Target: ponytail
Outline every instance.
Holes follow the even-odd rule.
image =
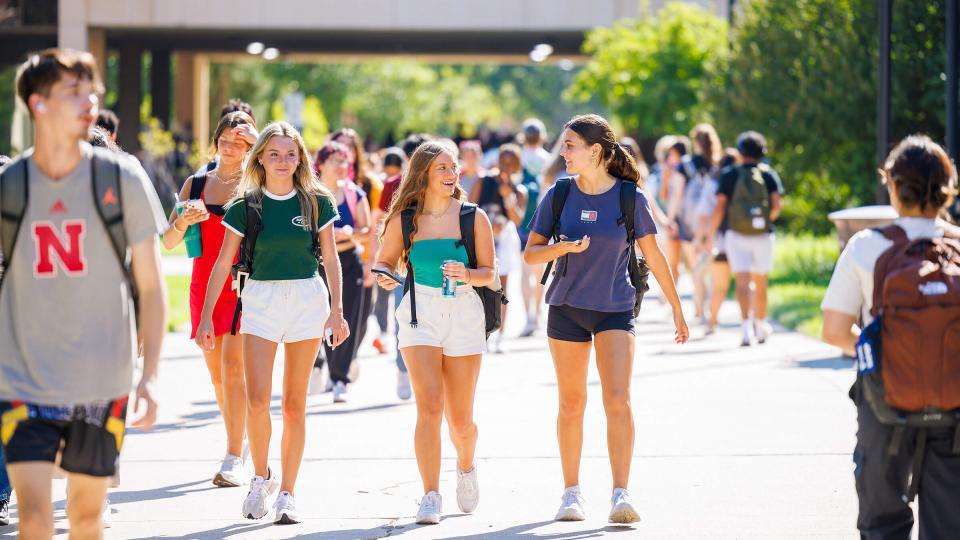
[[[642,177],[639,169],[632,155],[619,143],[614,143],[612,150],[612,154],[607,164],[607,172],[613,176],[640,185],[642,184]]]

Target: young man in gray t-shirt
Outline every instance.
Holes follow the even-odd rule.
[[[0,231],[16,231],[12,249],[5,256],[0,299],[0,404],[2,442],[12,483],[18,497],[20,535],[31,538],[53,537],[51,481],[56,460],[69,475],[68,505],[72,537],[101,537],[101,509],[121,446],[136,351],[136,332],[132,285],[139,293],[139,326],[143,341],[144,370],[136,389],[133,426],[149,429],[157,418],[153,391],[165,322],[165,294],[160,271],[158,235],[165,227],[162,210],[144,170],[134,158],[100,151],[84,142],[97,113],[101,85],[93,56],[76,51],[51,49],[32,56],[17,72],[17,95],[26,104],[35,122],[35,145],[3,170],[0,206],[8,210],[14,197],[2,198],[6,194],[27,193],[27,200],[19,226],[7,215]],[[131,285],[100,213],[115,204],[123,211],[122,227],[131,260]],[[118,183],[101,194],[93,190],[93,159],[117,165]]]

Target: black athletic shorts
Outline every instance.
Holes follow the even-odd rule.
[[[634,334],[634,319],[632,311],[616,312],[604,312],[577,308],[565,305],[559,306],[550,305],[548,313],[547,335],[551,338],[564,341],[579,342],[590,342],[593,336],[601,332],[612,330],[622,330]]]
[[[54,463],[61,452],[60,467],[68,472],[98,477],[109,477],[113,475],[125,432],[125,420],[128,398],[124,397],[116,400],[81,405],[63,406],[36,405],[18,401],[0,401],[0,438],[7,463],[42,461]]]

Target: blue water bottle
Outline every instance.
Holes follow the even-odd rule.
[[[455,279],[448,278],[445,274],[442,281],[442,296],[444,297],[451,298],[456,297],[456,293],[457,283]],[[458,261],[450,260],[444,260],[444,267],[449,263],[453,263]]]

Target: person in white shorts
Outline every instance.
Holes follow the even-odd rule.
[[[325,333],[336,348],[351,332],[343,318],[342,278],[331,224],[338,218],[333,196],[312,174],[313,169],[301,135],[289,124],[282,122],[268,125],[259,136],[247,159],[237,198],[228,208],[222,222],[227,230],[220,254],[211,273],[196,341],[207,350],[214,347],[213,310],[239,248],[251,231],[257,231],[254,249],[245,243],[240,257],[242,265],[249,250],[249,278],[241,282],[240,303],[243,309],[239,331],[242,335],[247,395],[247,433],[255,472],[241,510],[244,518],[261,519],[270,509],[268,498],[280,487],[275,506],[277,524],[299,523],[293,493],[305,442],[305,414],[308,379]],[[282,481],[267,467],[271,430],[270,406],[274,360],[278,343],[284,343],[285,373],[283,384],[284,451],[281,457]],[[318,274],[318,256],[322,254],[333,307],[328,302],[328,291]],[[249,221],[248,203],[259,217],[259,224]]]
[[[492,284],[497,278],[492,227],[486,213],[475,208],[474,235],[476,268],[467,268],[468,256],[460,229],[460,216],[467,195],[459,186],[459,169],[455,148],[432,140],[420,146],[412,156],[407,170],[388,211],[381,239],[382,245],[374,271],[381,287],[392,291],[400,282],[389,276],[399,267],[406,268],[413,283],[396,311],[399,328],[399,347],[409,372],[417,403],[417,424],[414,438],[416,455],[424,491],[416,521],[421,524],[439,524],[442,507],[439,485],[441,448],[440,433],[442,418],[446,416],[452,441],[457,451],[457,500],[461,511],[471,513],[480,501],[474,456],[478,432],[473,419],[473,404],[482,355],[486,350],[485,320],[482,302],[473,288]],[[402,212],[410,207],[414,209],[410,249],[405,248]],[[442,288],[445,279],[458,282],[454,297],[444,296]]]
[[[767,277],[773,266],[774,222],[779,216],[782,206],[783,186],[777,173],[765,163],[761,162],[766,153],[766,140],[760,133],[749,131],[738,136],[737,149],[740,155],[740,164],[725,171],[721,177],[710,232],[707,236],[707,248],[718,230],[725,229],[725,248],[730,267],[735,276],[736,296],[741,311],[742,325],[742,347],[751,345],[755,337],[758,343],[764,343],[772,332],[772,327],[767,321]],[[751,284],[754,290],[753,320],[751,320]]]

